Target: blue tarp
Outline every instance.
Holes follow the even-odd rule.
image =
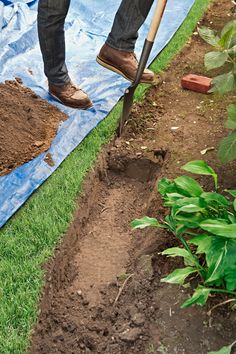
[[[38,42],[36,21],[37,13],[37,1],[23,0],[19,1],[11,0],[0,0],[0,82],[18,77],[22,78],[24,85],[28,86],[43,98],[57,106],[69,116],[68,120],[62,123],[49,151],[55,164],[52,168],[44,160],[46,153],[42,154],[33,160],[21,166],[8,175],[0,177],[0,227],[4,225],[6,222],[37,188],[46,180],[70,153],[100,121],[104,119],[129,85],[125,79],[99,66],[95,60],[97,54],[111,28],[114,16],[121,0],[71,0],[70,10],[65,24],[67,44],[67,63],[72,80],[79,84],[90,96],[94,103],[94,107],[87,111],[83,111],[67,108],[52,100],[47,92],[47,82],[43,72],[43,66]],[[167,7],[149,63],[156,57],[172,37],[187,15],[195,0],[169,0]],[[136,48],[136,53],[140,54],[150,21],[151,13],[140,32]]]

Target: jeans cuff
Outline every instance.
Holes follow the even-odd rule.
[[[134,46],[130,45],[132,44],[126,43],[125,43],[118,45],[115,43],[108,37],[105,43],[114,49],[121,51],[133,53],[131,52],[134,52]]]
[[[68,77],[64,79],[49,79],[48,77],[48,83],[58,86],[62,86],[68,84],[70,81],[71,83],[71,81],[70,77]]]

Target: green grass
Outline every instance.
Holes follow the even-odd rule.
[[[37,307],[40,293],[43,283],[43,274],[42,266],[53,252],[61,237],[71,221],[76,204],[76,198],[81,191],[81,184],[87,172],[93,164],[102,146],[110,140],[117,126],[117,122],[120,115],[122,107],[120,101],[109,115],[83,142],[65,161],[40,189],[33,195],[25,205],[7,224],[0,232],[0,350],[0,354],[24,354],[28,345],[31,328],[37,317]],[[173,57],[182,47],[191,34],[207,5],[208,0],[196,0],[191,12],[171,42],[154,62],[151,67],[157,72],[164,70]],[[140,85],[135,98],[141,100],[148,85]]]

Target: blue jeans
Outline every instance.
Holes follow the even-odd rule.
[[[64,26],[65,20],[70,4],[70,0],[39,0],[38,11],[38,29],[40,45],[43,57],[44,65],[44,70],[49,82],[58,85],[63,85],[69,82],[70,78],[68,72],[65,62],[65,45]],[[133,52],[138,35],[138,31],[145,20],[149,12],[154,0],[122,0],[121,4],[116,14],[111,31],[106,41],[107,44],[116,49],[123,51]]]

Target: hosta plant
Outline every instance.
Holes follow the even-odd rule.
[[[180,176],[173,180],[165,179],[161,179],[158,184],[158,190],[162,196],[164,205],[169,209],[169,213],[164,220],[160,220],[146,216],[141,219],[134,220],[131,224],[134,229],[142,229],[148,227],[153,227],[166,229],[174,235],[180,242],[180,247],[174,247],[166,249],[161,253],[169,257],[182,257],[184,265],[181,269],[176,269],[160,281],[164,282],[184,285],[193,276],[198,279],[193,295],[182,304],[182,308],[188,307],[194,304],[204,305],[211,293],[226,293],[236,298],[236,190],[229,190],[225,192],[226,196],[218,192],[218,181],[217,174],[208,164],[200,160],[187,163],[182,169],[195,174],[208,175],[212,176],[214,181],[215,190],[210,192],[204,191],[201,185],[194,179],[188,176]]]
[[[226,72],[225,73],[215,77],[213,80],[213,86],[211,92],[216,91],[222,93],[228,92],[236,89],[236,24],[236,19],[227,23],[222,30],[220,34],[216,34],[214,30],[204,27],[199,28],[199,33],[202,38],[215,49],[205,55],[205,65],[207,70],[215,69],[221,67],[225,67]]]
[[[220,142],[220,146],[219,148],[218,155],[221,161],[221,162],[226,163],[232,160],[236,159],[236,105],[232,104],[228,106],[228,119],[225,124],[226,128],[230,129],[233,131],[231,133]]]

